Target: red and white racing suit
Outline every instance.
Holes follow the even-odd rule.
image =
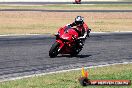
[[[89,34],[91,30],[90,31],[86,23],[84,21],[82,25],[77,25],[74,21],[72,24],[68,24],[68,26],[72,26],[70,27],[76,26],[77,30],[79,34],[79,38],[88,38],[86,37],[90,35]]]

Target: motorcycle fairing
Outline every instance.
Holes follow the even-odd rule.
[[[57,41],[60,45],[59,49],[62,51],[60,53],[64,54],[68,54],[73,51],[71,50],[73,45],[74,45],[75,41],[74,43],[74,39],[78,38],[78,34],[76,30],[74,29],[76,28],[69,28],[63,27],[65,28],[60,28],[58,32],[59,34],[59,38],[56,39],[56,43]]]

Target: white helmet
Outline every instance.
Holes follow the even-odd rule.
[[[84,18],[81,16],[77,16],[75,19],[75,23],[78,25],[82,25],[84,21]]]

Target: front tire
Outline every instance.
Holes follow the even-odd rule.
[[[73,52],[70,53],[70,56],[75,57],[73,56],[77,56],[82,49],[83,48],[78,49],[74,48]]]
[[[77,44],[73,47],[73,51],[70,53],[70,57],[71,55],[73,57],[78,55],[82,49],[84,44],[80,45],[82,46],[80,47],[79,43],[75,43]]]
[[[56,57],[59,53],[58,48],[59,50],[59,45],[61,45],[57,42],[55,42],[52,46],[49,52],[50,59],[51,58],[52,58]]]

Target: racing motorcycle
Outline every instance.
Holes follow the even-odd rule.
[[[56,57],[58,54],[70,54],[71,56],[75,56],[82,50],[84,43],[83,44],[83,39],[77,39],[79,38],[79,34],[76,28],[73,28],[65,26],[65,27],[59,29],[58,34],[54,35],[56,36],[56,40],[54,44],[52,46],[49,52],[49,56],[52,58]],[[81,45],[78,45],[79,44]]]
[[[74,0],[76,1],[72,4],[81,4],[81,0]]]

